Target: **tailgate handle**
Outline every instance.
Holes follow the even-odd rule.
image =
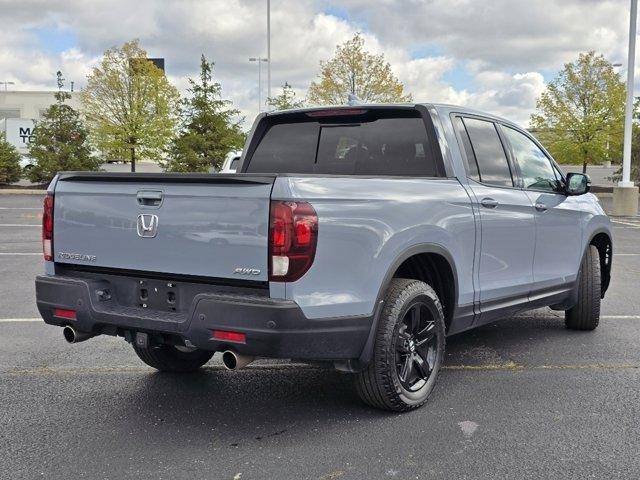
[[[138,204],[142,206],[146,206],[157,207],[161,205],[163,197],[163,192],[159,191],[139,191],[137,194],[137,200]]]

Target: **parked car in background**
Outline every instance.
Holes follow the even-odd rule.
[[[242,151],[233,151],[228,153],[225,159],[221,169],[219,173],[235,173],[239,165],[240,159],[241,159]]]
[[[25,155],[21,155],[20,162],[20,167],[21,167],[23,171],[27,171],[33,167],[34,165],[34,160],[32,157]]]
[[[219,351],[226,368],[238,369],[260,356],[328,363],[340,371],[353,373],[359,395],[369,406],[402,412],[421,406],[431,393],[444,359],[446,337],[531,309],[548,306],[563,311],[568,329],[593,330],[599,325],[600,301],[608,289],[613,255],[610,222],[590,188],[589,177],[576,172],[565,175],[535,138],[508,120],[461,107],[427,104],[302,109],[259,114],[250,135],[238,174],[207,175],[97,173],[63,172],[52,181],[44,205],[42,233],[46,273],[36,278],[37,306],[46,323],[63,327],[64,336],[71,344],[104,334],[126,338],[142,361],[161,371],[182,372],[196,370]],[[237,153],[225,168],[230,171]]]

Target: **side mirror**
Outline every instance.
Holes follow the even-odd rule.
[[[565,193],[572,196],[585,194],[590,191],[591,181],[589,175],[578,173],[568,173],[566,177],[566,182]]]

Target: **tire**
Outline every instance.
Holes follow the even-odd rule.
[[[356,375],[356,388],[359,395],[365,403],[375,408],[399,412],[412,410],[424,404],[433,390],[443,360],[445,347],[445,322],[441,304],[434,290],[424,282],[408,279],[393,279],[386,293],[384,306],[379,319],[375,336],[373,357],[367,367]]]
[[[171,345],[163,345],[149,346],[145,348],[140,347],[134,344],[133,347],[135,352],[140,359],[149,366],[161,371],[168,372],[191,372],[195,371],[208,362],[215,352],[197,349],[190,351],[183,351]]]
[[[590,245],[583,258],[578,276],[578,293],[576,305],[570,309],[565,311],[565,324],[568,329],[577,330],[593,330],[599,325],[601,297],[601,277],[599,252],[595,246]]]

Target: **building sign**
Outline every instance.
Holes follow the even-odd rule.
[[[33,138],[34,122],[33,120],[8,118],[1,122],[0,124],[6,135],[6,141],[16,147],[21,154],[27,154],[29,145]]]

